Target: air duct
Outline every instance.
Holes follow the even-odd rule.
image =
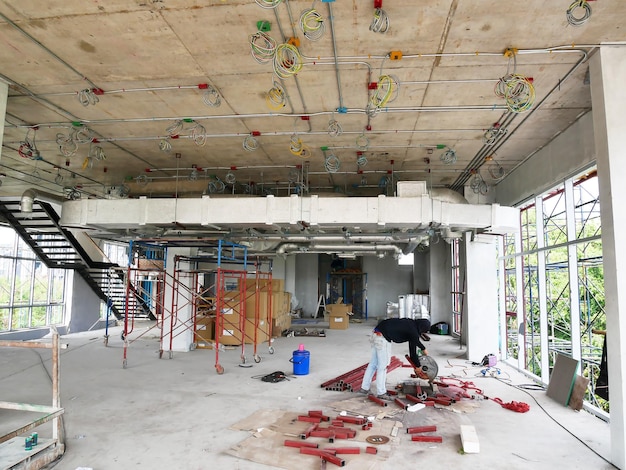
[[[448,188],[431,188],[430,195],[431,199],[438,200],[444,202],[463,204],[469,204],[466,198],[458,192]]]
[[[37,189],[30,188],[25,191],[22,195],[20,202],[20,211],[26,213],[32,213],[33,209],[33,204],[35,200],[47,202],[55,204],[62,204],[65,199],[64,197],[36,190]]]

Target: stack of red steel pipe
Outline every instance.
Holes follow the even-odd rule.
[[[321,387],[327,390],[338,391],[356,391],[360,389],[365,371],[367,368],[368,364],[365,364],[355,369],[354,369],[321,384]],[[392,356],[390,363],[387,367],[387,372],[390,372],[395,369],[403,366],[402,360],[398,359],[396,356]]]

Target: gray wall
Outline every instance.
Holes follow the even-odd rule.
[[[420,252],[416,251],[414,253],[413,280],[413,289],[407,293],[429,294],[430,284],[430,255],[428,249]]]
[[[413,276],[411,266],[399,266],[396,260],[390,256],[380,259],[374,256],[365,256],[363,259],[363,272],[367,273],[368,318],[385,318],[387,307],[386,305],[387,301],[398,302],[398,295],[412,293]]]
[[[531,157],[527,161],[504,178],[496,187],[496,202],[505,206],[513,206],[547,190],[557,185],[562,181],[567,178],[591,165],[595,160],[595,149],[592,114],[588,112],[571,125],[568,129],[559,135],[551,142]]]
[[[452,324],[451,291],[452,290],[451,273],[451,250],[450,245],[440,238],[438,242],[430,244],[430,276],[431,280],[430,293],[430,302],[431,324],[443,321],[447,322],[451,328]]]
[[[73,279],[73,283],[71,291],[71,297],[67,299],[68,312],[69,318],[68,333],[75,333],[88,330],[99,320],[100,314],[99,310],[101,301],[83,279],[80,275],[74,272]]]
[[[299,254],[297,255],[290,255],[296,258],[295,263],[295,290],[293,293],[297,299],[297,307],[303,309],[303,315],[306,317],[312,317],[315,313],[317,302],[319,298],[318,289],[318,254]]]

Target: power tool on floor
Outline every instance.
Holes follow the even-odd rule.
[[[420,356],[420,366],[418,366],[413,362],[408,354],[405,357],[414,369],[416,376],[425,380],[429,380],[427,381],[431,384],[436,377],[438,373],[438,366],[436,362],[432,357],[424,355]]]

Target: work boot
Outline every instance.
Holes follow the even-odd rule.
[[[384,400],[392,400],[393,398],[387,393],[382,393],[384,394],[377,395],[377,398]]]
[[[369,390],[367,390],[363,388],[362,388],[356,392],[359,394],[368,395],[370,394]]]

